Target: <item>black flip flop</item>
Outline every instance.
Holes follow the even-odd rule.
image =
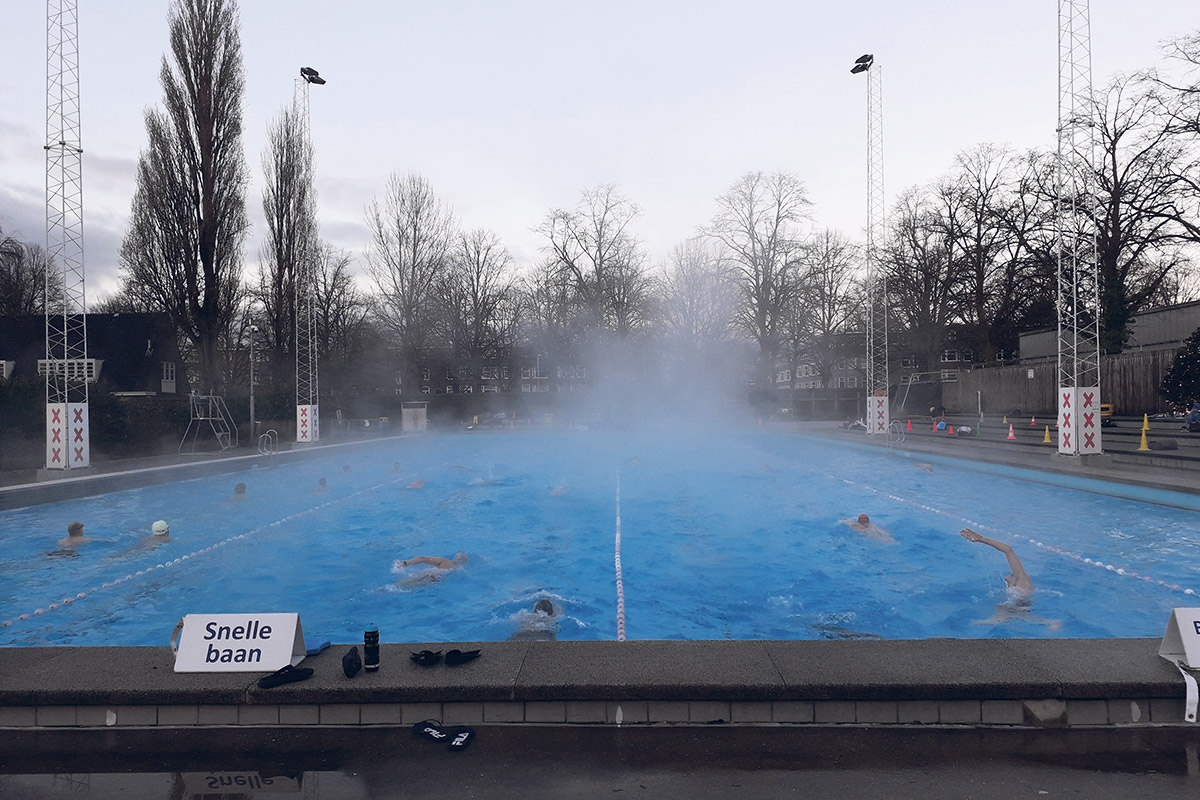
[[[440,662],[442,658],[442,651],[437,651],[423,650],[418,653],[412,653],[410,657],[413,661],[422,666],[433,666]]]
[[[450,737],[448,749],[453,752],[465,750],[475,737],[475,730],[466,726],[458,726],[445,731]]]
[[[432,741],[439,742],[446,741],[450,736],[436,720],[429,719],[415,724],[412,728],[413,735]]]
[[[300,668],[288,664],[277,671],[258,680],[257,684],[259,688],[266,689],[304,680],[312,676],[315,671],[311,668]]]
[[[362,661],[356,645],[345,653],[342,659],[343,672],[347,678],[352,678],[362,669]]]
[[[445,659],[448,666],[457,666],[468,662],[478,657],[481,652],[479,649],[464,651],[453,649],[446,653]]]

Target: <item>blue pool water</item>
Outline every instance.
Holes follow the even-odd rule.
[[[1154,503],[1096,493],[1086,480],[1071,488],[1022,479],[1035,474],[980,472],[968,464],[938,460],[927,469],[911,457],[761,430],[642,432],[478,432],[393,439],[265,468],[0,513],[0,645],[165,645],[177,620],[187,613],[298,612],[307,636],[358,642],[367,623],[378,624],[383,641],[498,641],[518,632],[578,641],[617,638],[619,611],[615,549],[619,495],[624,629],[629,639],[762,639],[989,637],[1160,637],[1171,608],[1200,604],[1200,531],[1188,497],[1158,492]],[[997,622],[1007,569],[1003,554],[958,536],[964,525],[1014,546],[1037,586],[1032,609]],[[451,556],[466,551],[468,564],[432,583],[397,586],[420,571],[393,564],[416,555]],[[891,533],[894,545],[868,539],[840,522],[863,511]],[[68,556],[53,553],[69,522],[79,519],[94,540]],[[170,541],[147,547],[151,523],[160,517],[171,523]],[[534,603],[545,596],[563,611],[554,621],[532,613]],[[243,500],[232,495],[239,480],[249,487]],[[329,490],[314,491],[323,476]]]

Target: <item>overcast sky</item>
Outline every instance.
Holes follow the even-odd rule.
[[[252,180],[246,201],[254,229],[245,253],[248,271],[257,259],[261,213],[261,160],[267,124],[290,101],[299,66],[313,66],[329,81],[310,92],[322,237],[352,252],[359,271],[368,237],[363,210],[383,189],[389,173],[423,174],[466,227],[490,227],[503,238],[520,267],[539,259],[542,242],[533,230],[552,208],[575,206],[583,189],[612,182],[643,210],[634,228],[655,264],[712,218],[715,198],[747,171],[790,171],[806,183],[816,224],[858,237],[865,220],[866,79],[848,72],[856,57],[871,51],[882,69],[886,197],[946,173],[956,153],[986,142],[1022,149],[1053,146],[1057,109],[1057,3],[1052,0],[863,0],[845,3],[811,0],[602,0],[424,0],[242,0],[240,17],[247,82],[244,147]],[[79,0],[86,268],[90,299],[117,288],[117,253],[127,222],[138,152],[145,146],[144,109],[162,103],[157,71],[167,44],[167,0]],[[44,244],[45,4],[36,0],[8,0],[0,27],[0,225],[8,235]],[[1091,21],[1094,81],[1098,87],[1116,74],[1162,64],[1161,43],[1200,28],[1198,0],[1092,0]]]

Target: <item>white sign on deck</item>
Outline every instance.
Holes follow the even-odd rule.
[[[1177,666],[1185,681],[1186,689],[1185,720],[1189,722],[1196,722],[1198,700],[1200,700],[1196,679],[1188,670],[1193,669],[1200,669],[1200,608],[1174,608],[1159,650],[1159,655]]]
[[[182,630],[176,652],[174,672],[273,672],[289,664],[298,665],[307,654],[298,613],[243,614],[188,614],[181,622]]]

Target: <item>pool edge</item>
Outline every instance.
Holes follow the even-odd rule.
[[[385,644],[380,672],[347,679],[341,672],[341,656],[349,645],[336,646],[303,662],[316,673],[308,680],[263,691],[255,685],[262,673],[174,673],[169,647],[0,648],[0,729],[83,729],[408,725],[433,717],[447,724],[646,725],[662,724],[927,725],[1031,728],[1188,725],[1183,720],[1184,685],[1176,669],[1157,655],[1157,639],[962,640],[938,639],[894,641],[507,642],[458,644],[483,648],[483,657],[460,667],[419,667],[407,658],[412,649],[453,647],[445,643]]]

